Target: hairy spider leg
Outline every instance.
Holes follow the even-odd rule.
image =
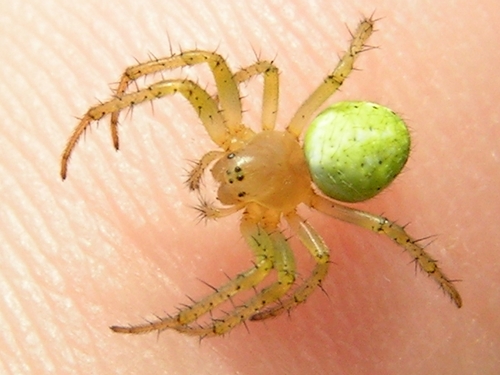
[[[228,332],[236,326],[244,322],[268,304],[276,301],[286,294],[295,281],[295,272],[296,274],[294,255],[286,239],[281,232],[275,231],[267,234],[271,240],[275,255],[273,268],[277,271],[277,281],[262,290],[242,305],[237,307],[226,315],[219,319],[215,319],[209,324],[202,326],[183,326],[176,328],[179,331],[191,335],[205,337],[209,336],[222,335]]]
[[[242,130],[241,122],[242,118],[241,102],[237,85],[233,78],[233,74],[224,59],[217,53],[199,50],[193,50],[180,53],[166,58],[156,59],[127,68],[123,74],[115,94],[117,98],[122,97],[131,83],[141,77],[164,71],[171,70],[178,68],[200,64],[207,63],[213,74],[217,89],[218,95],[218,101],[230,134],[236,134]],[[120,109],[111,114],[110,126],[114,147],[119,148],[118,130],[117,129]],[[213,141],[225,149],[229,149],[222,141]]]
[[[416,242],[419,242],[408,235],[404,228],[388,220],[387,218],[338,204],[320,196],[314,195],[309,206],[331,217],[368,229],[372,231],[386,236],[405,249],[415,260],[422,270],[432,277],[459,308],[462,306],[462,300],[460,295],[449,278],[447,278],[438,266],[436,261]]]
[[[366,49],[366,42],[373,32],[374,20],[370,18],[361,22],[354,33],[348,51],[344,54],[331,74],[326,77],[323,82],[298,109],[286,129],[291,134],[298,138],[314,113],[342,84],[353,68],[357,56]],[[253,315],[250,320],[261,320],[276,316],[295,307],[306,300],[326,276],[328,270],[329,250],[321,238],[312,227],[298,217],[288,214],[286,218],[289,224],[298,235],[300,239],[309,250],[318,263],[309,278],[293,292],[291,296],[272,307]]]
[[[362,21],[357,28],[353,35],[348,51],[344,54],[331,74],[326,77],[321,85],[317,87],[315,91],[308,97],[295,113],[286,129],[298,139],[304,128],[310,123],[311,118],[314,113],[343,83],[345,79],[353,69],[354,63],[358,55],[366,49],[365,43],[372,33],[375,20],[371,18]]]
[[[161,331],[169,328],[192,335],[203,336],[208,336],[224,334],[243,321],[247,319],[265,305],[281,297],[294,282],[295,274],[295,264],[293,254],[282,234],[276,230],[280,218],[276,216],[264,223],[270,228],[264,228],[261,224],[263,209],[256,204],[250,204],[244,212],[240,228],[243,236],[254,253],[255,259],[255,266],[230,281],[205,298],[182,310],[175,315],[161,318],[157,321],[126,327],[118,326],[110,327],[114,332],[140,334],[157,330]],[[240,292],[257,286],[269,273],[274,268],[278,273],[278,281],[256,295],[243,305],[238,307],[232,312],[219,319],[214,319],[205,326],[188,325]],[[227,214],[221,209],[217,209],[220,215]]]
[[[183,95],[190,103],[197,112],[210,137],[217,143],[222,145],[229,136],[223,115],[219,110],[216,102],[208,93],[197,84],[189,80],[166,80],[154,84],[144,89],[115,98],[109,101],[91,108],[88,111],[83,117],[68,142],[62,156],[60,172],[62,179],[66,179],[68,162],[76,144],[80,137],[90,125],[93,121],[97,121],[106,115],[140,103],[179,93]]]
[[[263,86],[262,113],[261,122],[262,130],[274,130],[278,111],[279,101],[279,71],[272,61],[257,61],[257,62],[247,67],[242,69],[234,74],[234,79],[238,85],[249,80],[256,75],[262,74],[264,79]]]
[[[320,287],[328,272],[330,262],[329,249],[320,235],[302,218],[295,212],[291,212],[286,215],[286,219],[292,230],[298,237],[301,242],[310,252],[317,264],[312,271],[310,276],[301,284],[285,299],[281,300],[275,305],[258,312],[250,317],[250,320],[263,320],[268,318],[275,317],[294,308],[298,305],[306,301],[307,299],[317,287]]]
[[[263,86],[262,115],[262,130],[273,130],[275,126],[279,102],[279,73],[277,68],[272,62],[266,61],[259,61],[247,67],[242,69],[234,74],[233,78],[238,86],[257,75],[262,74],[264,79]],[[191,190],[198,190],[200,186],[200,182],[205,169],[214,161],[224,154],[218,151],[210,151],[203,156],[198,162],[196,162],[188,175],[187,184]]]

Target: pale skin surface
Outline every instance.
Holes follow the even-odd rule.
[[[344,27],[373,10],[360,2],[346,9],[330,2],[320,7],[324,18],[312,20],[315,8],[251,7],[252,11],[225,6],[214,9],[193,4],[196,12],[179,5],[157,9],[142,2],[139,9],[98,3],[71,10],[46,2],[43,9],[7,8],[2,19],[1,48],[6,62],[2,74],[2,211],[2,322],[4,327],[1,372],[43,373],[57,368],[59,372],[130,373],[302,373],[310,369],[343,373],[497,373],[500,332],[498,320],[499,244],[496,215],[500,210],[498,199],[498,116],[495,111],[500,83],[496,70],[500,57],[494,42],[499,13],[493,2],[472,8],[419,2],[420,8],[398,9],[389,1],[377,5],[377,14],[384,17],[372,42],[382,48],[366,54],[336,100],[346,98],[378,101],[403,114],[413,131],[414,151],[405,172],[387,193],[362,207],[412,225],[409,230],[417,236],[440,235],[429,248],[452,279],[459,277],[464,306],[460,311],[420,272],[415,276],[408,257],[384,239],[317,214],[305,214],[332,249],[333,268],[324,285],[329,297],[316,293],[289,318],[248,325],[250,335],[242,326],[225,338],[207,339],[200,346],[195,339],[165,332],[158,341],[153,336],[131,337],[112,334],[106,326],[155,312],[160,314],[187,300],[183,294],[198,298],[210,291],[196,277],[215,285],[249,266],[250,255],[237,230],[237,216],[206,225],[196,223],[196,213],[188,208],[197,201],[182,185],[186,160],[199,157],[212,146],[187,105],[164,103],[133,111],[134,123],[121,129],[122,152],[113,152],[107,129],[93,130],[73,160],[71,180],[61,183],[57,176],[60,151],[76,120],[97,98],[105,100],[110,94],[106,83],[117,80],[122,70],[148,54],[168,55],[167,30],[175,46],[218,48],[234,67],[254,62],[251,46],[271,58],[276,55],[283,87],[278,123],[284,122],[337,60],[320,48],[337,53],[349,37]],[[306,250],[297,250],[299,261],[308,262]],[[196,19],[197,11],[211,22]]]

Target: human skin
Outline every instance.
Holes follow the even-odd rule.
[[[3,6],[0,20],[1,86],[1,224],[0,321],[4,330],[0,344],[0,373],[247,374],[287,373],[386,374],[493,374],[499,372],[500,324],[498,319],[500,268],[498,219],[499,153],[499,52],[500,7],[495,0],[480,4],[426,1],[409,4],[387,0],[378,2],[375,10],[371,2],[253,2],[249,5],[205,2],[88,2],[78,5],[46,1],[40,6],[12,2]],[[350,37],[345,25],[353,29],[362,16],[374,12],[380,19],[369,45],[381,47],[362,54],[352,75],[333,99],[371,100],[390,107],[406,119],[413,136],[413,151],[406,169],[386,192],[359,207],[409,225],[406,229],[417,238],[430,236],[428,249],[448,276],[456,280],[465,305],[458,310],[433,282],[411,266],[409,257],[385,238],[307,210],[300,210],[332,248],[332,266],[323,288],[291,314],[261,323],[249,322],[224,337],[200,340],[173,332],[140,336],[113,334],[107,326],[142,322],[144,317],[175,312],[178,306],[211,292],[199,279],[216,286],[251,265],[251,255],[238,232],[238,216],[200,224],[193,209],[199,199],[182,185],[189,162],[213,147],[190,107],[180,98],[166,98],[122,116],[120,153],[113,150],[105,119],[78,144],[65,182],[58,175],[60,154],[79,117],[92,105],[111,96],[108,83],[117,81],[125,67],[148,58],[148,52],[160,57],[170,53],[169,40],[174,51],[196,47],[219,51],[235,69],[253,63],[256,54],[280,67],[281,95],[279,126],[283,127],[300,104],[335,64]],[[257,127],[259,85],[249,87],[246,119]],[[296,246],[298,262],[312,265],[305,249]],[[207,78],[206,70],[190,68],[189,76]],[[214,190],[207,175],[206,182],[209,192]]]

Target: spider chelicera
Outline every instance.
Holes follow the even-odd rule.
[[[392,181],[405,163],[409,149],[409,140],[404,144],[405,154],[399,158],[399,165],[379,175],[387,179],[369,193],[352,198],[350,190],[339,198],[322,187],[340,182],[362,192],[345,172],[335,172],[342,178],[327,174],[326,180],[310,168],[311,160],[305,155],[299,139],[315,112],[341,85],[353,68],[356,57],[367,48],[365,43],[373,31],[374,19],[363,19],[352,35],[350,46],[335,68],[299,108],[284,131],[275,131],[279,92],[278,69],[271,61],[260,61],[235,73],[231,72],[225,60],[218,53],[194,50],[139,64],[126,69],[113,98],[88,110],[68,141],[61,160],[61,177],[66,178],[68,162],[78,140],[91,123],[111,114],[110,128],[115,148],[118,149],[118,118],[123,109],[169,95],[182,94],[197,112],[208,134],[219,149],[205,154],[196,164],[189,175],[187,183],[191,190],[199,190],[201,177],[210,165],[213,178],[219,184],[218,199],[224,207],[218,207],[203,201],[198,208],[206,219],[216,219],[242,211],[240,230],[255,256],[254,266],[215,289],[213,293],[172,315],[138,325],[110,327],[114,332],[135,334],[173,329],[184,333],[203,337],[224,334],[246,320],[262,320],[288,311],[306,300],[313,291],[320,287],[327,274],[329,266],[329,250],[322,238],[296,211],[298,205],[304,204],[327,215],[385,235],[407,251],[424,272],[431,276],[459,307],[462,303],[459,293],[433,260],[415,240],[407,234],[404,228],[383,217],[349,207],[327,198],[323,194],[345,201],[357,201],[368,199]],[[128,90],[130,84],[141,77],[163,71],[198,64],[207,64],[213,74],[217,89],[216,97],[211,95],[196,83],[187,79],[174,79],[162,80],[142,89]],[[263,75],[262,131],[257,133],[242,124],[242,105],[238,85],[258,75]],[[278,227],[283,218],[300,241],[310,252],[316,263],[310,275],[296,285],[296,270],[292,251],[287,240]],[[256,294],[220,317],[212,318],[212,312],[241,291],[256,289]],[[275,282],[259,290],[258,285],[274,269],[278,277]],[[367,107],[361,102],[347,105],[349,111]],[[335,157],[343,163],[350,161],[340,154]],[[304,148],[318,149],[313,141]],[[380,107],[375,105],[367,108],[380,112]]]

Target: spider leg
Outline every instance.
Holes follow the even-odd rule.
[[[279,72],[277,68],[272,62],[266,61],[259,61],[243,69],[234,74],[233,79],[239,85],[257,75],[262,74],[264,78],[263,90],[262,113],[262,130],[273,130],[275,127],[279,101]],[[187,184],[190,190],[199,190],[200,182],[205,169],[216,159],[223,154],[217,151],[212,151],[205,154],[194,166],[188,175]],[[219,100],[217,95],[216,100]]]
[[[249,80],[256,75],[262,74],[264,79],[263,86],[262,113],[262,130],[274,130],[278,111],[279,99],[279,73],[278,68],[274,65],[272,61],[257,61],[257,62],[241,70],[234,74],[233,78],[238,85]]]
[[[354,33],[348,51],[342,57],[335,68],[333,72],[326,77],[323,82],[304,102],[299,108],[291,120],[286,130],[299,138],[303,128],[309,124],[311,116],[342,84],[353,68],[357,56],[366,49],[365,43],[372,33],[375,20],[371,18],[367,18],[360,23]]]
[[[189,80],[167,80],[161,81],[141,90],[118,97],[101,104],[93,107],[85,114],[69,139],[62,156],[60,172],[62,179],[66,179],[68,161],[77,143],[81,136],[90,125],[94,121],[100,120],[104,116],[138,104],[178,93],[182,94],[190,103],[197,112],[209,135],[215,143],[229,147],[227,143],[229,136],[225,120],[216,103],[212,97],[203,89],[197,84]]]
[[[329,249],[317,232],[303,219],[294,211],[286,215],[286,219],[292,229],[298,236],[300,240],[311,253],[317,263],[309,277],[300,285],[296,288],[290,296],[271,307],[258,312],[250,317],[250,320],[263,320],[268,318],[275,317],[285,312],[289,311],[298,305],[306,301],[307,299],[317,287],[321,287],[322,282],[326,277],[329,267]]]
[[[396,224],[381,216],[374,215],[370,213],[338,204],[320,196],[314,195],[310,204],[311,207],[325,214],[335,218],[370,230],[377,233],[385,235],[404,248],[415,260],[422,270],[434,279],[459,308],[462,306],[462,298],[450,279],[444,275],[434,259],[428,254],[424,250],[415,240],[407,234],[403,227]]]
[[[279,300],[282,296],[286,294],[295,281],[295,263],[293,253],[287,242],[286,238],[279,232],[274,232],[269,234],[273,244],[275,256],[274,265],[278,275],[277,281],[264,289],[242,305],[237,307],[226,315],[220,318],[212,320],[209,324],[198,326],[184,325],[174,328],[177,330],[186,334],[204,337],[218,335],[222,335],[228,332],[236,326],[244,322],[264,308],[269,304]]]
[[[196,50],[192,50],[171,56],[166,58],[154,59],[145,63],[140,63],[126,69],[122,76],[115,94],[117,98],[123,97],[131,82],[135,81],[139,78],[163,71],[176,69],[181,67],[207,63],[214,76],[217,89],[220,106],[224,113],[225,120],[230,133],[236,133],[241,130],[241,102],[237,85],[233,78],[233,74],[224,59],[218,53]],[[119,143],[117,126],[121,108],[111,113],[110,128],[114,145],[117,150],[119,147]]]
[[[169,328],[188,332],[195,334],[197,328],[193,328],[188,325],[207,313],[212,312],[217,306],[226,301],[239,292],[253,288],[264,279],[275,265],[276,259],[274,240],[270,235],[257,224],[255,220],[244,214],[241,224],[241,233],[248,243],[256,258],[254,267],[238,275],[232,280],[217,289],[213,294],[209,295],[198,302],[180,311],[174,316],[169,316],[160,318],[156,321],[137,325],[127,326],[114,326],[110,327],[114,332],[123,333],[141,334],[157,330],[161,331]],[[233,317],[231,323],[235,322]],[[223,327],[227,328],[227,324]],[[219,329],[218,327],[213,333]]]

